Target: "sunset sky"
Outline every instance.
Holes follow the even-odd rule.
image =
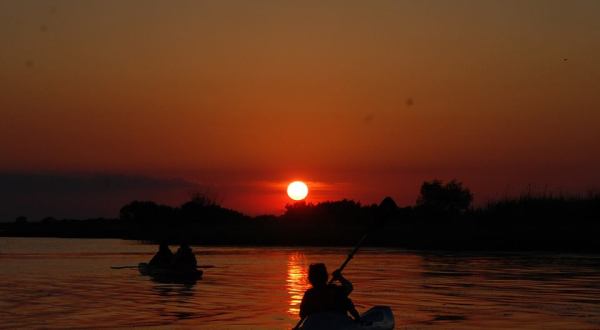
[[[138,198],[178,205],[194,191],[209,191],[226,206],[251,214],[281,213],[290,200],[284,191],[288,182],[298,179],[308,182],[310,202],[347,198],[371,204],[390,194],[401,205],[413,204],[423,180],[457,178],[472,190],[478,203],[524,192],[531,186],[539,191],[582,193],[600,186],[600,1],[507,0],[495,1],[98,1],[45,1],[0,0],[0,220],[13,220],[15,215],[72,217],[117,216],[119,206]]]

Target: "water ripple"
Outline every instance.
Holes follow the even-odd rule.
[[[1,328],[53,328],[186,327],[249,329],[289,329],[296,321],[302,296],[307,287],[306,268],[311,262],[325,262],[332,270],[343,261],[348,250],[333,248],[245,248],[211,247],[195,248],[200,263],[218,266],[206,270],[204,279],[192,285],[158,283],[139,275],[136,269],[109,269],[113,265],[134,265],[149,258],[156,247],[118,240],[2,239],[0,243],[0,314]],[[347,268],[345,275],[354,282],[355,288],[352,297],[360,311],[375,305],[389,305],[394,309],[400,329],[457,328],[463,329],[498,328],[516,328],[591,329],[600,327],[600,260],[599,256],[581,255],[501,254],[495,255],[409,252],[390,249],[365,249]]]

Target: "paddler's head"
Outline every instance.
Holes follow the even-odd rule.
[[[321,287],[327,285],[328,275],[326,267],[324,263],[314,263],[309,266],[308,275],[308,279],[313,287]]]

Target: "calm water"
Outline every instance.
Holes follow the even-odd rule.
[[[347,249],[318,248],[275,248],[195,247],[199,263],[218,266],[206,270],[204,279],[194,285],[160,284],[139,275],[136,269],[112,270],[112,265],[135,265],[150,258],[156,247],[119,240],[0,238],[0,328],[42,327],[144,327],[195,327],[223,329],[288,329],[297,322],[298,303],[307,284],[305,279],[307,264],[323,260],[332,269],[342,262]],[[581,255],[483,254],[418,253],[386,249],[365,249],[350,265],[345,274],[356,285],[352,297],[361,312],[376,304],[389,305],[394,309],[398,329],[426,329],[437,328],[454,329],[507,328],[600,329],[600,256]]]

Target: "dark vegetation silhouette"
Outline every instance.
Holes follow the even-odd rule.
[[[418,210],[426,214],[433,215],[454,215],[465,212],[471,205],[473,198],[473,194],[458,181],[453,180],[445,184],[439,180],[434,180],[422,184],[416,206]]]
[[[373,246],[391,246],[412,249],[470,250],[534,250],[557,251],[600,251],[600,193],[590,193],[584,196],[571,196],[527,193],[517,198],[507,198],[489,203],[481,207],[472,207],[473,193],[461,183],[455,180],[448,182],[434,180],[423,183],[415,205],[396,208],[384,228],[368,236],[366,244]],[[22,216],[13,223],[0,224],[0,236],[104,237],[121,238],[175,244],[182,242],[212,245],[318,245],[352,246],[377,217],[377,205],[364,205],[352,200],[329,201],[317,203],[299,202],[287,205],[284,214],[279,216],[267,215],[253,217],[222,207],[215,199],[197,193],[187,202],[177,207],[163,205],[150,201],[134,201],[122,207],[118,219],[59,220],[49,217],[39,222],[25,221]]]

